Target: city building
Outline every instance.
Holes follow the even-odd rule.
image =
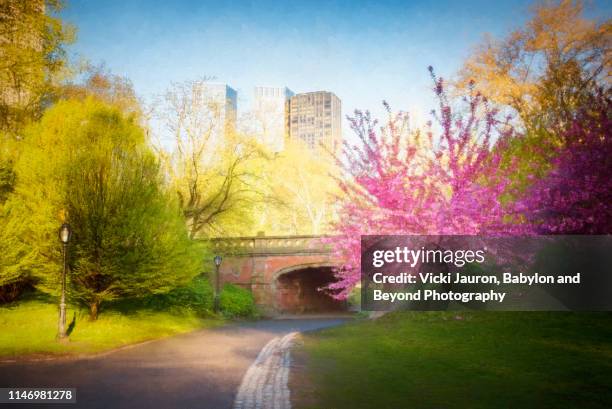
[[[228,132],[232,132],[235,129],[237,120],[237,91],[225,84],[218,84],[202,82],[196,90],[195,98],[200,102],[202,114],[208,116],[213,127],[211,134],[213,142],[220,143],[226,139]]]
[[[291,90],[286,87],[265,87],[259,86],[254,88],[254,97],[253,110],[256,132],[261,138],[261,142],[274,152],[281,152],[284,148],[284,141],[288,133],[288,116],[289,100],[294,94]]]
[[[297,94],[290,98],[289,111],[289,134],[290,138],[299,138],[306,142],[311,149],[323,147],[336,154],[341,149],[342,143],[341,118],[341,102],[339,98],[331,92],[323,91],[312,92]]]

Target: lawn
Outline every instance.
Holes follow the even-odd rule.
[[[97,321],[93,322],[88,319],[87,311],[69,307],[67,314],[67,325],[74,321],[70,335],[70,342],[63,344],[56,342],[58,311],[58,306],[45,300],[34,299],[0,307],[0,360],[18,357],[34,357],[38,356],[91,354],[143,341],[161,338],[221,324],[221,319],[203,319],[189,313],[180,314],[148,310],[138,310],[127,313],[111,310],[102,312]]]
[[[494,312],[403,312],[389,314],[377,320],[368,320],[304,335],[304,344],[295,350],[296,369],[292,372],[291,383],[292,399],[297,409],[321,409],[482,408],[609,408],[612,400],[612,313]]]

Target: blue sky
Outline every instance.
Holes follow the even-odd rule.
[[[126,76],[131,79],[138,94],[146,100],[163,92],[171,82],[210,76],[239,90],[239,112],[248,108],[254,85],[289,86],[295,93],[327,89],[342,98],[344,115],[359,107],[381,113],[380,103],[384,98],[396,109],[430,111],[432,102],[427,66],[432,65],[440,76],[452,75],[485,32],[502,35],[525,22],[530,2],[525,0],[511,1],[311,1],[305,0],[294,2],[214,1],[70,0],[62,16],[78,27],[78,41],[70,50],[96,63],[103,62],[114,73]],[[611,12],[605,1],[591,3],[589,15]]]

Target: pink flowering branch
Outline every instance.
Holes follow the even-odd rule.
[[[407,113],[392,114],[388,106],[389,120],[381,128],[368,112],[355,111],[355,115],[349,121],[359,140],[357,145],[345,145],[344,177],[339,181],[342,193],[339,222],[335,227],[340,237],[331,241],[337,257],[345,262],[336,272],[337,281],[329,285],[328,289],[337,298],[345,298],[360,279],[360,235],[376,234],[433,235],[515,234],[520,227],[506,222],[508,212],[501,200],[510,183],[509,173],[512,169],[501,170],[501,149],[491,149],[494,138],[496,147],[502,146],[512,134],[505,121],[500,121],[496,110],[490,108],[485,98],[473,91],[463,100],[467,114],[461,115],[452,109],[445,92],[442,78],[437,78],[430,69],[434,83],[434,90],[439,102],[439,111],[431,111],[437,123],[438,135],[434,138],[434,126],[430,122],[424,136],[420,131],[406,132]]]

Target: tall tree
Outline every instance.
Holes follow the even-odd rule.
[[[337,209],[335,197],[338,193],[337,178],[341,170],[336,164],[332,155],[322,150],[314,151],[300,140],[286,140],[284,150],[274,155],[272,159],[265,162],[262,173],[264,190],[266,197],[258,206],[257,214],[258,218],[257,230],[272,234],[284,235],[289,234],[322,234],[331,232],[331,224],[335,219]]]
[[[58,0],[0,0],[0,133],[16,134],[26,124],[39,117],[45,105],[54,94],[61,80],[65,78],[67,67],[65,46],[74,40],[74,28],[64,23],[57,15],[64,5]]]
[[[28,222],[27,238],[41,259],[36,273],[40,290],[53,292],[57,289],[60,256],[57,239],[57,228],[62,219],[67,219],[75,230],[70,253],[70,286],[72,298],[81,301],[89,307],[92,319],[96,319],[101,302],[128,296],[139,296],[167,291],[188,281],[199,273],[200,257],[198,248],[189,240],[183,219],[175,199],[163,187],[159,164],[148,147],[143,131],[132,116],[126,116],[117,108],[91,97],[81,101],[72,100],[60,102],[47,111],[40,122],[28,129],[22,154],[15,168],[20,180],[15,192],[26,207],[24,217]]]
[[[159,152],[170,178],[170,183],[177,195],[192,237],[199,237],[226,234],[240,234],[252,229],[254,204],[261,200],[261,191],[258,187],[262,153],[254,138],[239,134],[234,128],[234,124],[227,120],[226,103],[208,95],[207,81],[206,79],[175,84],[167,91],[157,109],[159,118],[166,126],[170,141],[166,143],[159,141]]]
[[[508,213],[502,197],[509,183],[508,172],[499,169],[502,147],[510,136],[505,121],[500,121],[496,110],[489,107],[487,101],[478,93],[470,94],[465,103],[468,115],[462,116],[452,110],[443,88],[443,81],[434,76],[436,94],[439,100],[439,110],[433,114],[438,123],[423,134],[415,133],[411,144],[402,139],[406,134],[400,125],[404,123],[402,116],[392,115],[384,127],[378,129],[377,122],[367,113],[357,112],[350,124],[359,139],[359,144],[346,147],[345,177],[341,184],[343,194],[339,219],[336,227],[341,236],[330,241],[343,263],[337,274],[338,281],[328,287],[336,296],[343,299],[360,280],[360,236],[370,234],[444,235],[474,235],[492,233],[507,233],[518,227],[508,223]],[[421,138],[425,138],[428,149],[419,149]],[[495,137],[497,149],[491,149]],[[439,129],[439,134],[434,137],[434,129]]]
[[[558,2],[548,1],[536,4],[532,9],[531,17],[524,27],[517,29],[503,39],[487,37],[465,64],[459,76],[459,85],[466,88],[470,80],[475,80],[479,90],[493,101],[514,109],[528,130],[543,128],[549,131],[553,125],[569,124],[578,107],[603,84],[608,84],[612,61],[611,54],[612,24],[610,20],[598,22],[583,18],[583,1],[562,0]]]
[[[23,231],[27,227],[19,215],[22,205],[11,196],[17,179],[13,167],[21,148],[19,142],[23,136],[22,132],[26,126],[39,118],[44,108],[54,98],[60,83],[69,73],[65,48],[74,38],[74,29],[56,16],[62,8],[62,2],[57,0],[0,0],[0,301],[11,301],[32,282],[31,273],[35,265],[32,249],[22,241]]]

